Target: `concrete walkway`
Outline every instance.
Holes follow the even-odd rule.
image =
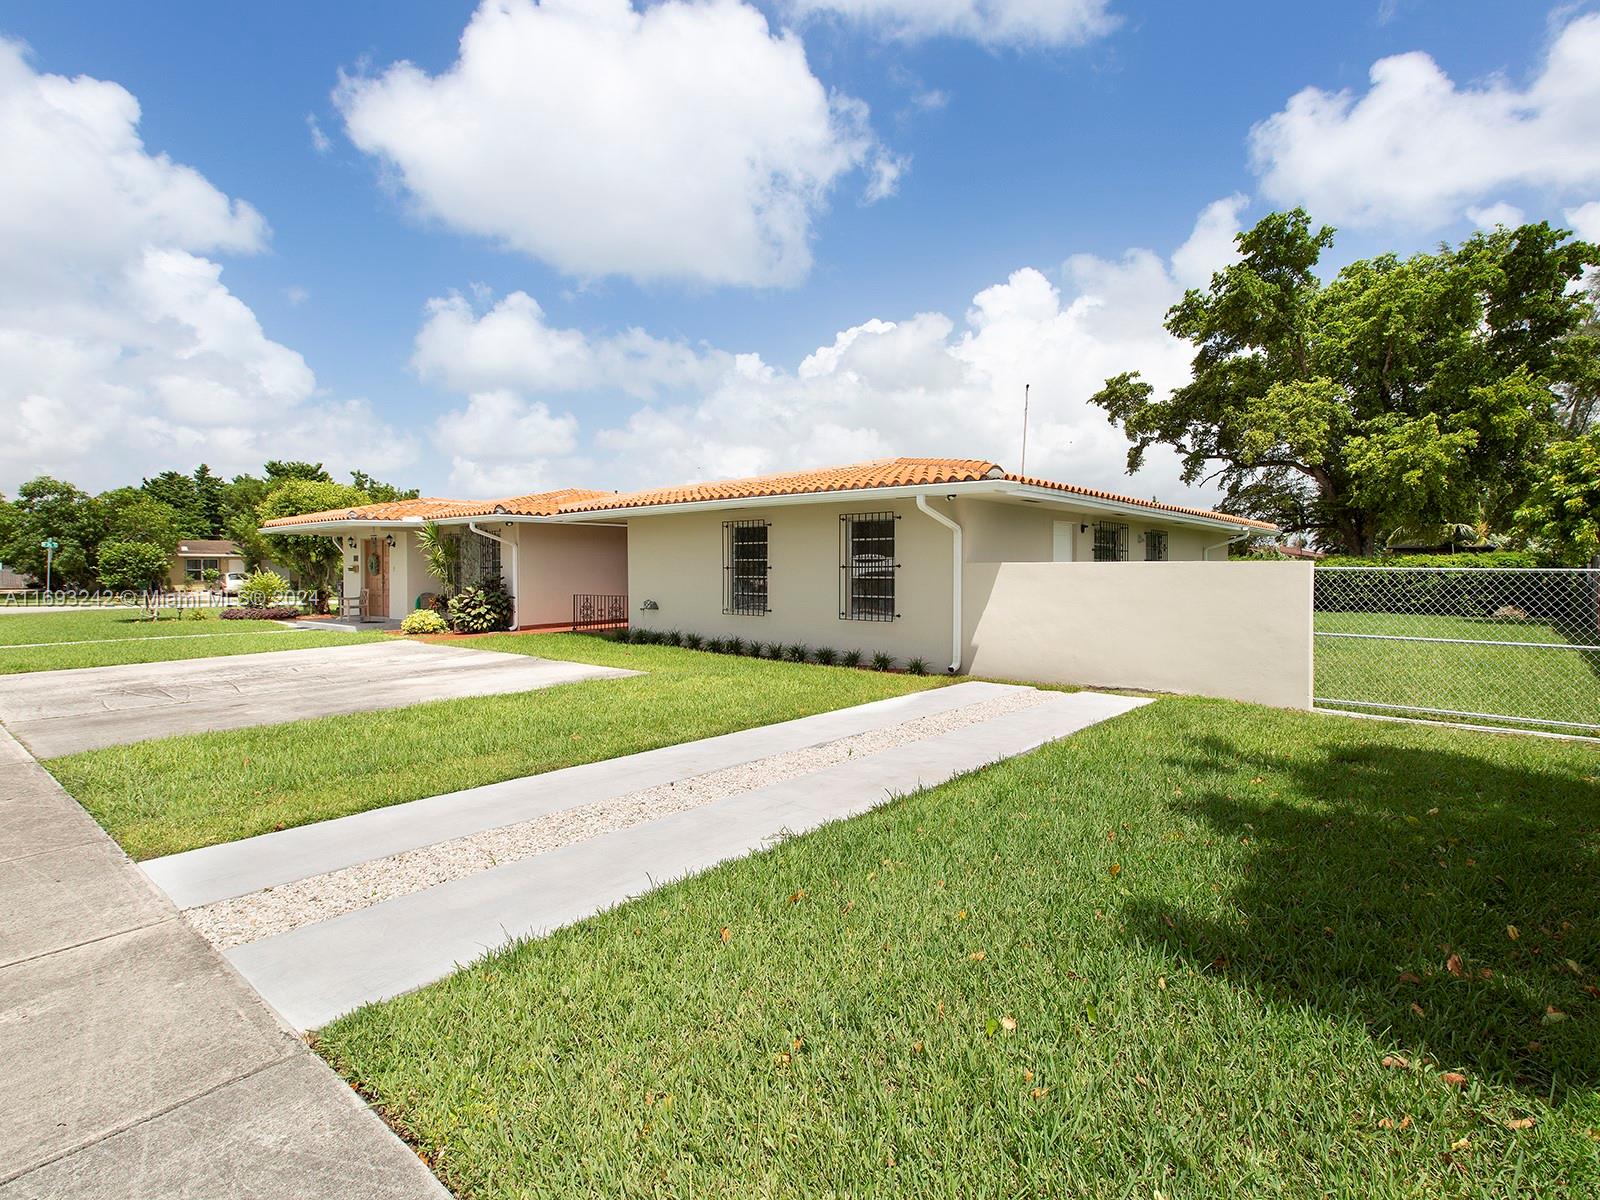
[[[0,1200],[70,1196],[121,1200],[232,1197],[344,1200],[353,1196],[398,1200],[447,1200],[448,1195],[421,1162],[288,1030],[89,817],[13,739],[0,729],[0,1024],[5,1050],[0,1055]]]
[[[40,672],[8,676],[0,690],[0,721],[40,759],[170,735],[244,727],[339,714],[394,708],[435,700],[529,691],[563,683],[636,674],[631,671],[489,651],[397,640],[313,649],[294,649],[228,657]]]
[[[511,939],[544,934],[676,879],[763,848],[776,838],[866,811],[886,800],[1023,752],[1139,706],[1144,700],[1091,693],[1043,693],[1030,707],[747,790],[628,828],[618,829],[226,950],[226,956],[291,1025],[312,1029],[366,1002],[388,998],[435,980]],[[185,909],[583,804],[741,764],[974,704],[1004,692],[1033,692],[994,684],[968,683],[721,737],[416,802],[149,862],[144,867]]]

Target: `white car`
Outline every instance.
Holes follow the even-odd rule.
[[[247,577],[244,572],[229,572],[221,579],[221,587],[224,594],[230,596],[238,595]]]

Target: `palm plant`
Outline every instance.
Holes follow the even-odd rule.
[[[862,665],[863,655],[860,650],[852,649],[842,653],[839,661],[844,667],[858,668]]]
[[[813,653],[814,661],[820,665],[833,666],[837,659],[837,654],[835,650],[829,647],[820,647]]]
[[[686,649],[697,650],[701,649],[704,644],[704,640],[701,635],[694,633],[687,633],[683,635],[682,644]]]
[[[725,652],[732,655],[743,655],[746,649],[744,641],[740,638],[735,636],[728,639],[725,643]]]
[[[883,672],[892,669],[895,660],[890,655],[880,652],[872,654],[871,663],[872,670]]]
[[[796,663],[805,663],[808,659],[810,654],[809,647],[804,643],[796,642],[787,647],[787,656],[790,661]]]
[[[454,596],[459,588],[461,547],[459,539],[443,531],[435,522],[429,521],[424,524],[418,534],[418,540],[428,571],[440,584],[447,599]]]
[[[906,669],[908,674],[919,676],[927,674],[928,669],[927,661],[920,657],[915,657],[907,663]]]

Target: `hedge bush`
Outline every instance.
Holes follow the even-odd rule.
[[[439,634],[447,632],[449,628],[447,621],[438,613],[427,607],[409,613],[401,622],[401,633],[407,635],[418,635]]]
[[[236,606],[223,609],[221,615],[223,619],[236,620],[288,620],[298,618],[302,611],[296,606],[268,605],[266,606]]]
[[[1578,620],[1592,625],[1598,606],[1594,581],[1579,574],[1539,570],[1539,556],[1525,551],[1502,551],[1479,554],[1392,556],[1377,558],[1332,557],[1319,561],[1315,575],[1315,606],[1318,612],[1363,612],[1493,619],[1512,613],[1531,619],[1563,625]],[[1331,567],[1377,568],[1363,571],[1327,570]]]

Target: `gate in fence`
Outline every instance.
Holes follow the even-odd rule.
[[[1600,569],[1318,567],[1315,576],[1315,699],[1322,707],[1600,736]]]

